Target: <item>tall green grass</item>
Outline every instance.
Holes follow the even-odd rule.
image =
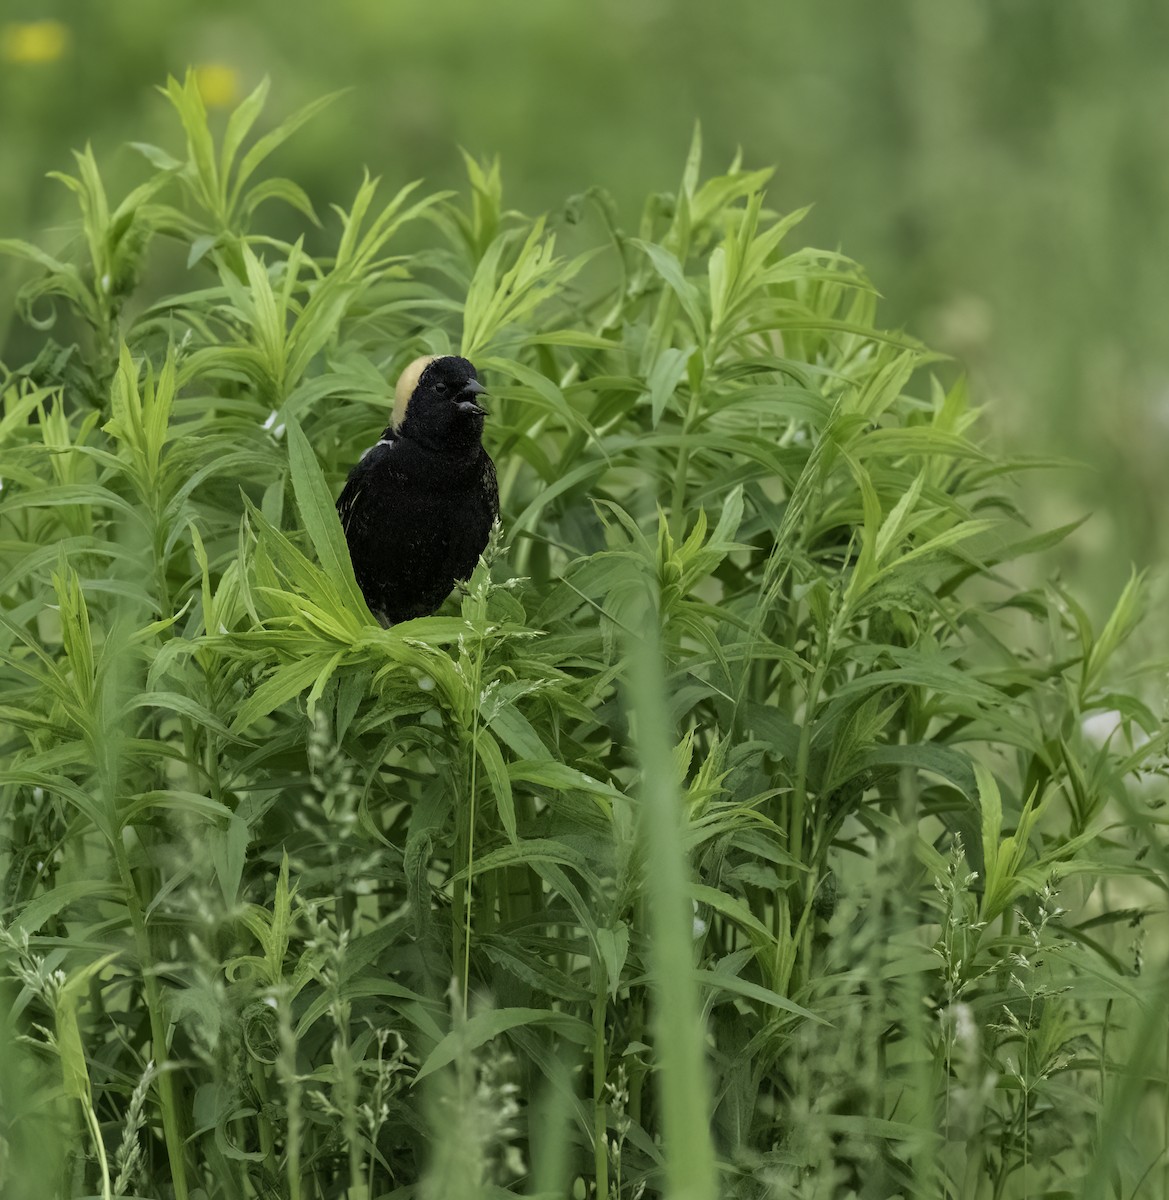
[[[194,85],[170,82],[183,147],[139,146],[154,173],[115,204],[89,151],[77,155],[78,237],[55,253],[10,239],[0,249],[30,264],[20,315],[44,337],[37,360],[3,368],[0,643],[4,886],[0,1178],[6,1196],[468,1198],[508,1194],[609,1198],[1151,1196],[1167,1183],[1164,926],[1165,853],[1162,826],[1166,732],[1139,679],[1125,682],[1117,654],[1139,618],[1137,578],[1097,629],[1062,585],[1020,590],[1009,564],[1053,545],[1065,531],[1030,530],[1011,499],[1020,470],[976,436],[962,384],[944,390],[922,345],[876,326],[876,295],[860,268],[836,253],[789,247],[799,217],[766,210],[766,170],[703,178],[696,139],[676,195],[650,198],[635,234],[619,228],[600,188],[537,221],[504,207],[499,166],[468,161],[470,200],[362,179],[350,204],[320,221],[295,181],[259,177],[262,162],[311,112],[252,142],[262,88],[213,136]],[[382,630],[363,607],[332,503],[342,477],[387,420],[389,380],[420,352],[470,354],[493,392],[489,444],[500,470],[503,524],[474,576],[438,615]],[[263,232],[269,201],[302,213],[307,237],[290,244]],[[185,258],[190,290],[157,295],[152,264]]]

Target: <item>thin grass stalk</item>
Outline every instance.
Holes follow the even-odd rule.
[[[671,497],[671,526],[675,537],[681,539],[685,534],[688,517],[685,500],[687,488],[691,445],[688,441],[681,446],[674,476]],[[700,410],[700,389],[694,387],[691,391],[682,428],[684,435],[692,436],[691,427]]]
[[[607,1080],[607,1049],[605,1032],[608,986],[607,969],[602,957],[594,952],[592,956],[593,997],[592,1002],[593,1040],[592,1053],[593,1099],[593,1137],[595,1184],[597,1200],[608,1200],[609,1190],[608,1168],[607,1105],[605,1095],[605,1084]]]
[[[260,1147],[264,1160],[270,1162],[275,1154],[276,1138],[271,1120],[267,1113],[271,1098],[268,1086],[268,1077],[260,1061],[253,1059],[250,1065],[250,1074],[253,1087],[260,1102],[260,1110],[257,1121]]]
[[[271,993],[276,1005],[279,1048],[276,1061],[277,1077],[282,1087],[286,1117],[285,1158],[285,1183],[289,1200],[301,1200],[303,1183],[301,1166],[303,1119],[300,1080],[297,1071],[297,1049],[287,991],[283,985]]]
[[[102,1200],[111,1200],[112,1195],[109,1165],[100,1124],[94,1111],[91,1101],[83,1096],[80,1101],[98,1159],[101,1178],[101,1190]]]
[[[145,993],[153,1050],[152,1056],[158,1067],[157,1079],[165,1142],[176,1200],[187,1200],[189,1192],[184,1138],[181,1129],[181,1119],[170,1060],[164,998],[154,973],[153,955],[149,935],[125,848],[120,838],[114,838],[112,846],[134,935],[136,950]]]
[[[1131,1052],[1118,1073],[1110,1096],[1104,1103],[1102,1123],[1095,1156],[1083,1183],[1082,1200],[1102,1200],[1112,1192],[1111,1178],[1118,1153],[1125,1141],[1122,1131],[1130,1127],[1142,1092],[1146,1085],[1146,1071],[1141,1067],[1148,1054],[1148,1049],[1158,1036],[1164,1038],[1164,997],[1169,980],[1169,963],[1162,965],[1149,989],[1139,1021],[1133,1031]]]
[[[469,794],[466,845],[466,889],[464,901],[462,958],[460,965],[463,1014],[468,1012],[470,977],[470,956],[473,900],[475,839],[477,812],[477,773],[480,724],[480,701],[483,647],[483,624],[482,597],[476,605],[477,622],[479,635],[475,642],[474,671],[469,698],[468,713],[471,725],[471,746],[469,772]]]
[[[681,834],[681,799],[673,778],[672,741],[665,697],[665,683],[655,621],[646,619],[642,641],[630,648],[629,698],[637,726],[636,747],[641,766],[641,834],[646,848],[654,1006],[654,1025],[666,1161],[666,1193],[675,1200],[716,1200],[718,1187],[708,1108],[710,1093],[704,1058],[705,1039],[693,967],[692,913],[687,883],[687,861]]]
[[[826,674],[828,647],[817,662],[806,696],[804,714],[801,725],[795,776],[788,821],[788,851],[795,860],[803,862],[804,840],[808,798],[807,783],[812,724]],[[805,981],[805,966],[799,953],[801,939],[799,930],[793,933],[791,926],[793,892],[800,890],[801,876],[789,873],[789,883],[780,895],[778,907],[787,911],[776,932],[785,948],[781,953],[782,969],[781,983],[784,990],[801,987]],[[802,930],[809,908],[809,896],[803,896],[800,901],[799,922]]]

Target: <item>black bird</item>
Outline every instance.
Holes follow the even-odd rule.
[[[372,612],[384,623],[391,624],[435,612],[459,580],[468,579],[487,543],[499,510],[496,469],[481,440],[486,412],[479,402],[485,392],[470,361],[458,356],[431,356],[417,359],[406,368],[397,384],[391,424],[351,471],[337,503],[357,581]]]

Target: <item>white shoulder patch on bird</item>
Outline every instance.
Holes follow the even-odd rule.
[[[425,369],[440,356],[436,355],[417,357],[404,370],[399,378],[395,390],[395,399],[392,417],[392,424],[395,429],[399,428],[404,419],[409,401]]]

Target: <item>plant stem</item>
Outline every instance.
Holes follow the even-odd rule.
[[[111,1200],[112,1194],[108,1160],[100,1125],[97,1119],[91,1103],[88,1099],[82,1098],[82,1105],[86,1120],[89,1126],[98,1158],[102,1181],[102,1200]]]
[[[249,1066],[253,1085],[260,1101],[260,1112],[257,1120],[261,1151],[266,1162],[270,1161],[275,1151],[275,1139],[269,1118],[264,1113],[269,1100],[267,1084],[267,1076],[262,1064],[254,1059]]]
[[[818,703],[826,672],[827,648],[826,653],[817,663],[807,694],[797,755],[795,785],[793,789],[788,826],[788,851],[797,862],[802,862],[807,803],[807,785],[812,719]],[[797,967],[801,966],[797,947],[793,944],[789,953],[785,955],[785,968],[783,982],[785,988],[792,984],[798,985],[804,981],[797,976]],[[791,902],[791,891],[798,883],[798,878],[792,877],[783,893],[785,906]],[[776,931],[778,937],[788,938],[792,936],[789,923]],[[803,907],[809,902],[805,895]]]
[[[608,985],[607,970],[599,955],[594,955],[593,962],[594,989],[593,1002],[593,1055],[594,1159],[596,1200],[608,1200],[607,1106],[605,1100],[605,1084],[607,1077],[607,1049],[605,1037],[605,1021]]]
[[[670,525],[675,537],[680,539],[684,536],[686,523],[685,500],[690,451],[690,441],[685,440],[680,450],[677,465],[675,470],[671,500]],[[683,437],[689,434],[691,426],[699,410],[700,389],[692,389],[683,426]]]
[[[149,935],[125,847],[120,837],[114,837],[112,844],[131,922],[146,998],[154,1061],[158,1067],[157,1078],[164,1136],[176,1200],[187,1200],[189,1192],[184,1153],[184,1142],[181,1131],[173,1075],[168,1065],[169,1049],[166,1035],[165,1002],[154,971]]]
[[[477,638],[475,647],[473,680],[468,704],[471,729],[471,749],[469,769],[469,807],[466,846],[466,890],[464,899],[462,960],[461,964],[463,1013],[468,1012],[469,990],[469,964],[471,937],[474,859],[476,817],[478,744],[480,728],[480,705],[484,627],[485,623],[485,595],[478,595],[476,599]]]
[[[289,1200],[301,1200],[301,1136],[303,1124],[299,1081],[296,1070],[296,1044],[292,1026],[288,995],[283,989],[276,995],[280,1047],[277,1063],[277,1076],[284,1090],[286,1118],[285,1175]]]

